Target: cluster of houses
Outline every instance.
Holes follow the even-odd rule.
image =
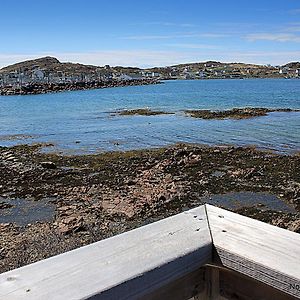
[[[276,67],[269,66],[241,68],[222,64],[203,64],[203,66],[196,68],[188,65],[184,66],[179,66],[159,68],[160,72],[156,72],[150,69],[148,70],[134,69],[134,71],[128,72],[117,70],[107,65],[102,68],[96,68],[88,72],[77,72],[73,73],[60,71],[51,71],[39,68],[35,68],[25,71],[21,70],[16,70],[12,72],[0,72],[0,87],[11,86],[24,86],[37,83],[42,84],[76,83],[81,82],[89,83],[90,82],[121,80],[123,81],[149,79],[198,79],[221,78],[248,78],[273,77],[300,78],[300,69],[276,66]]]
[[[18,70],[11,72],[0,72],[0,87],[4,87],[8,86],[12,87],[16,86],[17,87],[29,85],[34,84],[53,84],[68,83],[75,84],[73,83],[83,82],[87,83],[92,82],[106,81],[119,80],[126,81],[132,80],[153,79],[157,79],[161,78],[161,74],[154,72],[148,72],[144,71],[131,73],[127,72],[125,73],[116,71],[108,66],[103,67],[105,68],[98,68],[93,71],[88,72],[70,73],[71,72],[56,71],[50,72],[50,71],[38,68],[31,70],[26,71]]]
[[[290,78],[300,78],[300,69],[298,68],[281,67],[279,66],[274,67],[270,66],[252,67],[234,67],[227,65],[208,65],[204,64],[202,68],[198,68],[198,70],[192,67],[188,66],[184,67],[185,68],[172,67],[170,72],[168,73],[167,77],[171,79],[199,79],[222,78],[269,78],[279,77]]]

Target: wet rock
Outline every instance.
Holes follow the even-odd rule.
[[[0,260],[6,257],[6,249],[4,248],[0,248]]]
[[[300,220],[296,220],[294,221],[293,221],[289,224],[288,229],[295,232],[300,233]]]
[[[11,208],[14,206],[12,204],[5,202],[0,202],[0,209],[6,209]]]
[[[296,109],[295,110],[286,108],[273,109],[263,108],[258,108],[246,107],[244,108],[234,108],[230,110],[217,111],[207,110],[186,110],[185,113],[190,116],[195,118],[208,119],[225,119],[229,118],[232,119],[246,119],[255,117],[264,116],[268,115],[268,113],[273,112],[299,112],[300,110]]]
[[[55,163],[54,163],[50,161],[43,161],[45,162],[41,162],[41,166],[46,169],[56,169],[56,167]]]
[[[83,217],[79,216],[70,216],[61,220],[58,224],[58,229],[61,234],[67,234],[74,233],[79,231],[84,230],[84,222]]]
[[[37,152],[38,147],[22,145],[10,148],[0,148],[0,169],[1,193],[7,198],[17,198],[37,200],[56,195],[56,199],[50,201],[56,206],[54,219],[38,223],[32,222],[32,226],[25,226],[21,229],[14,224],[0,225],[0,248],[9,249],[6,257],[0,260],[0,272],[10,269],[87,244],[141,225],[150,220],[157,220],[202,204],[201,196],[237,192],[267,192],[280,197],[279,201],[293,204],[298,212],[300,195],[299,176],[300,156],[289,156],[266,153],[253,148],[231,147],[209,147],[190,145],[177,145],[162,149],[107,153],[84,156],[67,156]],[[258,204],[263,201],[253,197],[253,206],[256,210],[251,209],[243,210],[242,214],[285,228],[297,231],[299,216],[295,213],[267,212],[267,207]],[[41,162],[52,162],[56,165],[63,166],[54,171],[41,167]],[[13,161],[4,160],[7,155],[18,159],[22,164],[17,167]],[[21,250],[24,243],[27,250]]]

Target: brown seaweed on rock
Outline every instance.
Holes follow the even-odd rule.
[[[268,113],[273,112],[298,112],[300,111],[296,109],[284,108],[271,109],[265,108],[255,108],[247,107],[245,108],[234,108],[230,110],[217,111],[209,110],[185,110],[185,113],[190,116],[195,118],[208,119],[246,119],[255,117],[264,116],[268,115]]]

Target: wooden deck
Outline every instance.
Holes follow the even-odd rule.
[[[286,299],[300,299],[300,235],[209,205],[204,205],[149,225],[113,237],[24,267],[0,274],[0,299],[106,299],[256,299],[277,300]]]

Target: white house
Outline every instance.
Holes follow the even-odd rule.
[[[32,79],[36,81],[41,81],[43,80],[45,76],[43,71],[39,69],[37,69],[33,71],[32,74]]]

